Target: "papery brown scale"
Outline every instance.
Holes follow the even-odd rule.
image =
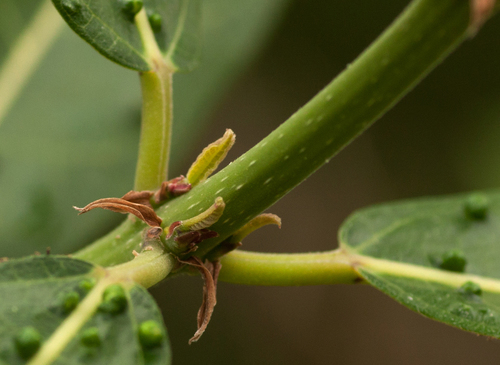
[[[191,184],[187,183],[177,183],[175,184],[168,184],[168,190],[172,195],[177,196],[184,194],[190,191],[192,187],[191,188]]]
[[[150,191],[134,191],[132,190],[125,194],[121,199],[126,200],[132,203],[142,204],[148,206],[152,208],[152,206],[150,200],[154,193]]]
[[[154,193],[154,199],[156,204],[160,204],[163,201],[173,196],[178,196],[186,193],[191,190],[191,185],[183,175],[180,176],[168,181],[164,181],[161,186],[159,190]]]
[[[157,227],[161,226],[162,221],[160,217],[158,217],[153,209],[146,205],[135,203],[119,198],[105,198],[94,201],[83,208],[73,207],[82,214],[96,208],[100,208],[124,214],[130,213],[137,217],[152,227]]]
[[[167,238],[170,238],[174,232],[176,228],[182,224],[182,221],[175,221],[177,222],[173,222],[169,227],[168,234]]]
[[[206,329],[211,318],[216,302],[216,296],[217,280],[220,269],[220,265],[218,262],[214,263],[208,263],[205,265],[198,257],[192,257],[187,260],[179,262],[198,268],[204,280],[203,295],[202,305],[200,307],[197,317],[197,322],[198,328],[196,332],[189,341],[189,344],[198,341]]]

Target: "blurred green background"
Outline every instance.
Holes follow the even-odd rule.
[[[105,60],[66,27],[0,128],[0,256],[18,256],[44,250],[48,245],[56,253],[68,253],[108,231],[123,218],[106,211],[78,217],[70,206],[80,206],[100,197],[120,196],[132,187],[139,127],[140,97],[138,76]],[[357,208],[384,201],[495,187],[500,185],[500,49],[499,45],[500,17],[495,17],[472,40],[465,43],[391,111],[329,163],[271,209],[283,219],[283,229],[265,228],[245,240],[244,249],[261,251],[296,252],[336,248],[336,231],[344,219]],[[204,52],[201,67],[191,74],[175,76],[174,175],[184,173],[199,151],[230,127],[237,133],[237,143],[226,160],[238,157],[279,125],[352,61],[392,20],[409,1],[398,0],[374,1],[239,0],[204,0]],[[159,284],[151,290],[160,303],[171,338],[175,364],[456,364],[490,364],[500,362],[500,342],[469,334],[418,316],[367,285],[287,288],[247,287],[220,283],[218,304],[207,332],[198,343],[188,346],[187,341],[195,331],[197,310],[201,300],[201,280],[196,277],[183,277]],[[39,0],[0,1],[0,63],[32,13]]]

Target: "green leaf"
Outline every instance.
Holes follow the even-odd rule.
[[[61,256],[36,256],[0,263],[0,291],[4,299],[0,302],[0,360],[12,365],[25,363],[29,357],[32,364],[118,364],[122,365],[151,364],[170,364],[170,351],[166,332],[160,312],[155,302],[145,289],[137,285],[127,284],[112,284],[104,277],[103,270],[86,262]],[[153,340],[144,345],[139,332],[142,323],[156,323]],[[118,310],[110,310],[108,305],[121,296],[124,300]],[[68,309],[68,299],[77,298],[76,304]],[[114,294],[113,287],[118,287],[122,294]]]
[[[500,236],[500,192],[464,194],[448,197],[430,198],[387,204],[364,209],[351,216],[343,225],[340,232],[341,247],[348,253],[360,274],[371,284],[411,309],[428,317],[468,331],[500,338],[500,246],[497,241]],[[471,214],[471,210],[479,209],[481,214]]]
[[[134,20],[134,14],[127,10],[127,0],[53,0],[54,5],[72,29],[104,56],[121,65],[139,71],[145,71],[150,69],[151,61],[145,51],[139,31]],[[159,47],[169,64],[176,70],[188,70],[194,67],[199,54],[200,44],[200,0],[144,0],[144,7],[153,25],[154,34]]]

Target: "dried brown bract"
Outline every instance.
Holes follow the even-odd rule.
[[[154,192],[148,191],[147,190],[143,191],[134,191],[132,190],[127,193],[121,198],[130,202],[144,205],[148,206],[152,208],[152,206],[150,200],[151,198],[154,194]]]
[[[155,203],[158,204],[167,199],[174,196],[178,196],[186,193],[190,191],[192,187],[191,185],[185,177],[181,175],[178,177],[168,181],[163,182],[160,189],[154,193],[155,199]]]
[[[219,261],[213,262],[208,262],[205,264],[198,258],[193,256],[185,261],[179,260],[180,262],[197,268],[200,272],[204,280],[203,293],[203,299],[197,317],[197,331],[189,341],[189,344],[198,341],[206,329],[210,320],[216,304],[216,298],[217,282],[221,266]]]
[[[77,210],[82,214],[96,208],[100,208],[116,212],[125,214],[129,213],[134,215],[152,227],[156,227],[161,225],[162,221],[151,207],[143,204],[135,203],[129,201],[121,198],[103,198],[95,201],[82,208],[74,207]]]

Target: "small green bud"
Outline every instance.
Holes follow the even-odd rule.
[[[26,360],[32,357],[38,350],[41,344],[42,338],[39,332],[33,327],[25,327],[17,334],[14,341],[17,350],[20,357]]]
[[[122,11],[128,16],[131,21],[133,21],[136,14],[142,9],[143,5],[143,1],[141,0],[121,0]]]
[[[125,291],[120,284],[113,284],[106,288],[103,294],[103,302],[99,308],[101,311],[113,314],[117,314],[123,312],[127,305],[127,299]]]
[[[460,292],[466,295],[475,295],[479,296],[482,294],[482,290],[480,286],[477,284],[471,281],[466,281],[459,289]]]
[[[484,220],[487,215],[489,202],[486,196],[476,193],[469,196],[465,202],[464,209],[465,214],[468,219],[475,220]]]
[[[442,261],[439,268],[449,271],[460,272],[465,272],[466,261],[465,257],[462,251],[458,250],[451,250],[445,253],[444,253],[442,257]]]
[[[138,333],[140,342],[144,348],[152,348],[160,346],[162,342],[163,338],[163,333],[161,325],[156,321],[152,320],[148,320],[140,324]]]
[[[84,346],[89,347],[96,347],[100,346],[101,342],[100,340],[98,328],[96,327],[92,327],[83,331],[81,335],[81,342]]]
[[[149,22],[153,31],[153,32],[157,33],[161,31],[162,27],[162,19],[161,15],[155,12],[153,13],[151,13],[148,17]]]
[[[96,283],[96,279],[94,278],[85,278],[87,279],[83,279],[79,284],[79,288],[84,292],[87,293],[91,290],[92,290]]]
[[[64,295],[63,302],[63,312],[67,314],[71,312],[76,308],[79,303],[80,299],[80,295],[75,291],[72,291]]]

